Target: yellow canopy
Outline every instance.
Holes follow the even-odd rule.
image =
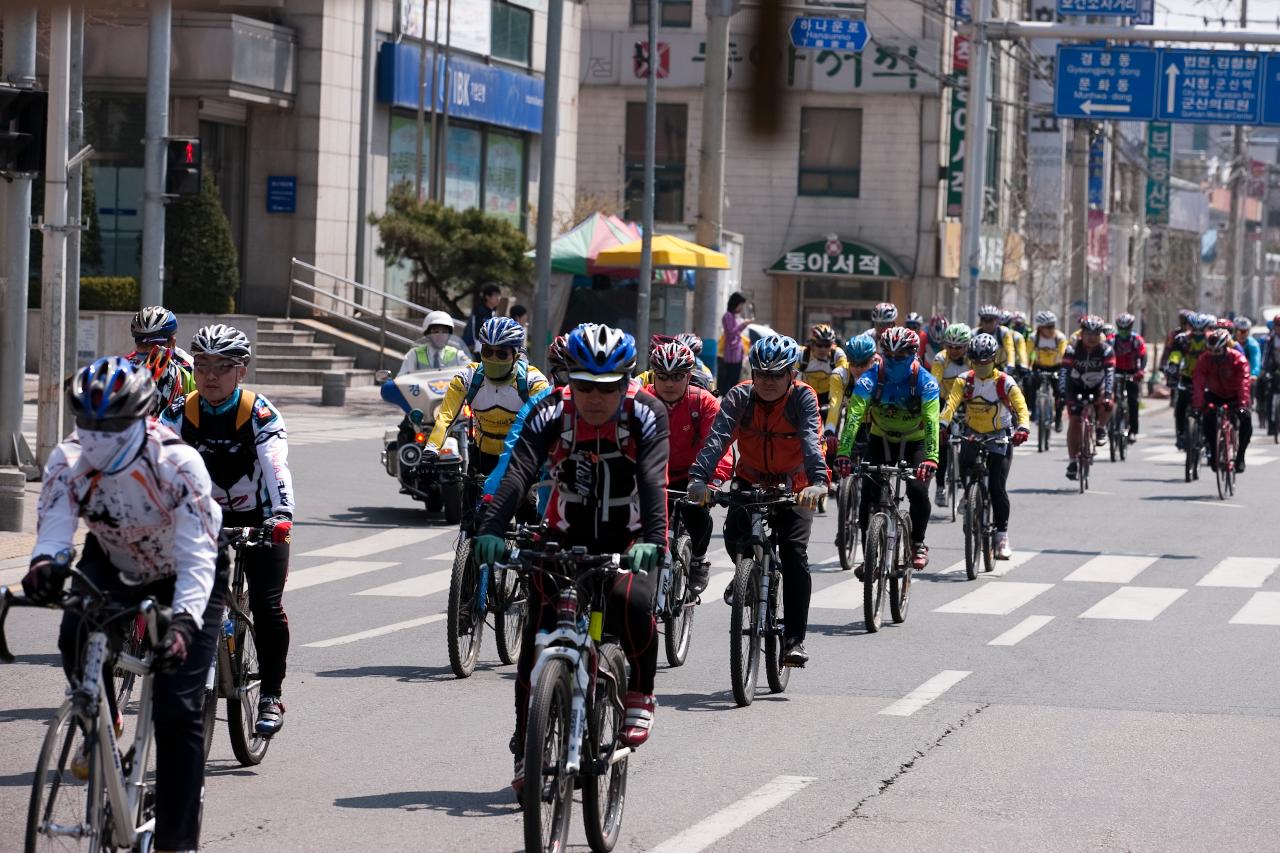
[[[729,269],[729,260],[724,254],[672,235],[655,235],[652,239],[651,255],[653,268]],[[598,265],[604,267],[616,267],[639,268],[642,260],[642,240],[637,240],[619,246],[601,251],[595,260]]]

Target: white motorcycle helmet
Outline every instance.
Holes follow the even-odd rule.
[[[452,318],[446,311],[436,310],[428,313],[424,319],[423,332],[434,348],[440,349],[447,345],[456,328]],[[432,327],[442,326],[447,328],[448,332],[430,332]]]

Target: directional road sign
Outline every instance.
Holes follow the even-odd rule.
[[[870,34],[865,21],[839,18],[801,16],[794,19],[790,29],[791,44],[796,48],[861,52],[869,40]]]
[[[1142,0],[1057,0],[1057,11],[1059,15],[1070,16],[1087,16],[1085,15],[1136,17],[1142,15]]]
[[[1160,84],[1157,106],[1158,119],[1169,121],[1218,124],[1258,124],[1261,117],[1264,55],[1254,52],[1162,49],[1160,65]]]
[[[1072,118],[1149,121],[1155,117],[1155,98],[1158,81],[1159,51],[1151,48],[1060,45],[1058,49],[1055,94],[1055,116]]]

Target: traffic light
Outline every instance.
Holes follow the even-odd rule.
[[[165,193],[169,195],[183,196],[198,195],[201,187],[201,141],[197,138],[167,138],[166,146]]]
[[[47,104],[47,93],[0,85],[0,173],[38,173],[43,171],[45,163],[45,139]]]

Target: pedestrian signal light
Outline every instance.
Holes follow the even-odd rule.
[[[197,138],[167,138],[166,144],[165,192],[167,195],[188,196],[199,194],[201,183],[201,141]]]

